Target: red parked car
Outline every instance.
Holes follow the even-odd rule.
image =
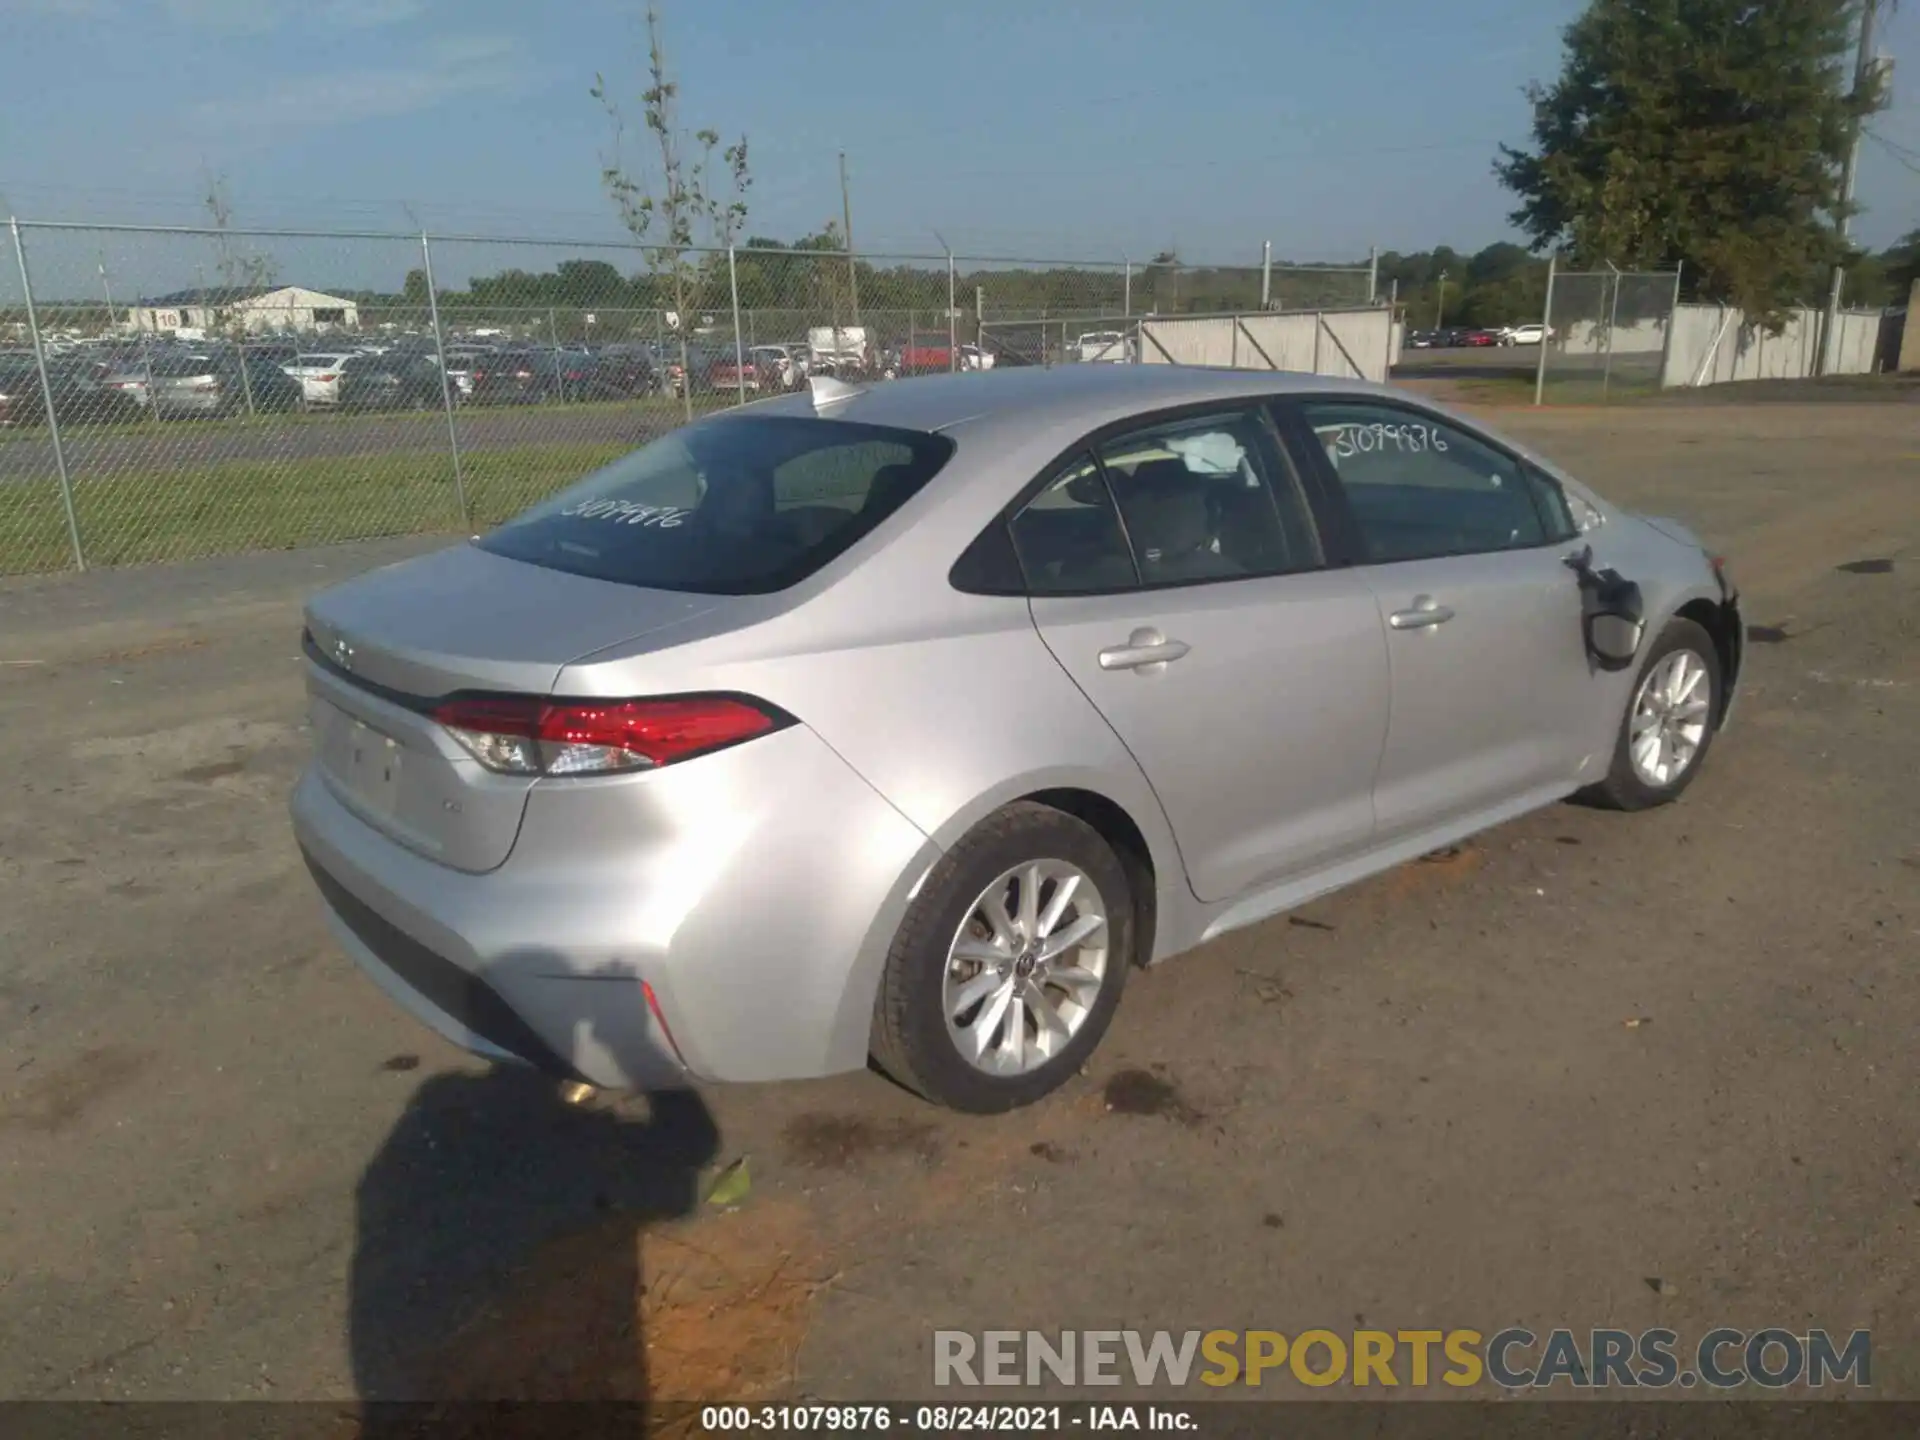
[[[1499,344],[1497,333],[1484,329],[1470,329],[1460,335],[1458,344],[1469,347],[1489,347]]]
[[[933,373],[944,373],[956,368],[949,347],[944,344],[934,345],[902,345],[890,358],[890,367],[899,375],[915,375]]]
[[[755,363],[751,360],[742,360],[730,352],[723,352],[712,363],[707,372],[706,379],[707,387],[716,391],[739,390],[743,385],[746,390],[755,391],[759,388]]]

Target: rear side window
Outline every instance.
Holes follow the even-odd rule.
[[[742,416],[669,433],[482,538],[479,546],[496,554],[580,575],[650,588],[712,594],[766,593],[786,588],[813,573],[865,535],[932,479],[953,453],[953,443],[943,436],[820,419]]]
[[[1036,595],[1089,593],[1133,588],[1140,578],[1114,503],[1098,465],[1090,454],[1069,462],[1011,522],[1012,537],[1029,592]]]

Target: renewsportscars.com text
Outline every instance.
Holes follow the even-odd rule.
[[[1477,1330],[1309,1330],[1290,1335],[1275,1331],[935,1331],[934,1382],[937,1386],[1230,1386],[1474,1387],[1485,1383],[1511,1390],[1572,1389],[1780,1389],[1790,1386],[1871,1385],[1871,1333],[1857,1329],[1838,1342],[1826,1331],[1710,1329],[1689,1345],[1674,1330],[1554,1329],[1541,1335],[1517,1326],[1486,1335]]]

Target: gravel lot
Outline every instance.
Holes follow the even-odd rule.
[[[929,1393],[932,1327],[1465,1328],[1873,1328],[1876,1393],[1920,1399],[1920,1147],[1911,1122],[1920,1073],[1920,644],[1920,437],[1901,405],[1716,405],[1502,413],[1500,421],[1626,503],[1687,519],[1732,557],[1756,630],[1739,715],[1683,804],[1635,818],[1564,805],[1138,976],[1090,1073],[1038,1109],[988,1121],[935,1113],[875,1076],[563,1108],[546,1085],[472,1064],[392,1009],[329,943],[287,830],[283,803],[303,753],[296,608],[307,591],[430,540],[0,585],[0,1267],[0,1398],[273,1398],[472,1394],[905,1397]],[[749,1155],[752,1193],[730,1212],[697,1203],[716,1166]]]

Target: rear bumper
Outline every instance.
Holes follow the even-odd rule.
[[[700,1081],[755,1081],[810,1077],[859,1069],[868,1056],[873,995],[912,888],[939,851],[806,728],[795,728],[655,773],[535,785],[513,851],[499,868],[479,875],[451,869],[397,844],[342,805],[312,766],[292,797],[294,828],[342,948],[404,1009],[454,1043],[489,1058],[518,1060],[550,1073],[614,1089],[665,1089]]]

